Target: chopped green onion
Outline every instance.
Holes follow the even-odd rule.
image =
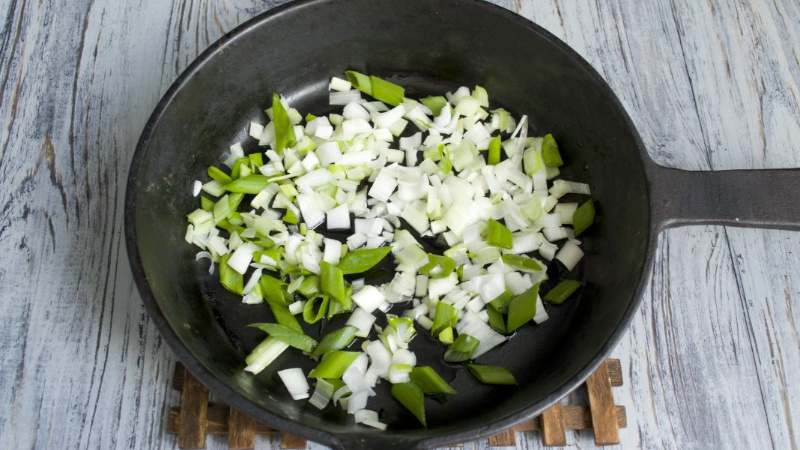
[[[542,144],[542,158],[546,166],[559,167],[564,165],[561,155],[558,150],[558,146],[555,140],[551,134],[548,134],[544,136]]]
[[[432,278],[444,278],[449,276],[455,270],[456,262],[451,258],[444,256],[432,254],[428,253],[428,258],[429,262],[418,269],[418,272]],[[439,270],[435,271],[433,270],[438,268]]]
[[[258,152],[260,153],[255,153],[248,155],[248,157],[250,161],[250,166],[252,171],[258,170],[258,168],[264,165],[263,160],[262,153]],[[221,182],[220,182],[222,184],[226,184]]]
[[[344,326],[344,327],[329,333],[324,336],[314,350],[311,356],[319,356],[334,351],[340,350],[347,347],[353,340],[358,329],[358,328],[351,326]]]
[[[213,212],[214,216],[214,222],[218,223],[227,218],[233,212],[230,207],[230,204],[228,195],[224,195],[215,203]]]
[[[487,163],[490,165],[496,165],[500,163],[501,151],[501,139],[499,136],[495,136],[490,140],[489,145],[487,159]]]
[[[493,307],[500,312],[506,313],[509,305],[514,298],[514,295],[510,291],[506,290],[501,294],[489,303]]]
[[[317,341],[299,331],[290,328],[280,324],[272,323],[254,323],[247,326],[257,328],[267,333],[272,337],[285,343],[306,353],[312,352],[317,346]]]
[[[535,260],[531,258],[519,255],[508,254],[504,254],[502,257],[502,261],[506,264],[519,268],[534,271],[542,271],[543,269],[540,263]]]
[[[228,290],[239,295],[243,295],[243,275],[239,273],[228,265],[228,261],[231,255],[232,254],[226,254],[221,257],[219,262],[220,278],[221,284]]]
[[[499,247],[509,249],[513,248],[513,235],[509,229],[499,222],[493,219],[489,219],[488,224],[486,240],[488,244]]]
[[[482,384],[509,385],[516,385],[517,383],[513,375],[506,369],[502,367],[476,364],[466,364],[469,370]]]
[[[207,173],[213,180],[217,181],[220,185],[224,185],[228,184],[232,182],[232,178],[228,175],[218,168],[214,166],[208,166]]]
[[[267,274],[263,274],[259,281],[264,297],[268,302],[275,303],[282,305],[286,305],[285,297],[283,293],[284,291],[285,283]]]
[[[444,344],[452,344],[454,339],[453,332],[453,328],[451,327],[446,327],[440,331],[438,335],[438,339]]]
[[[511,333],[532,319],[536,313],[536,305],[539,287],[539,282],[532,287],[513,299],[509,305],[507,332]]]
[[[466,334],[460,334],[444,353],[444,360],[448,362],[464,362],[469,360],[480,343],[478,339]]]
[[[447,104],[446,98],[442,96],[429,96],[421,99],[420,100],[421,103],[432,111],[433,116],[438,116],[441,112],[442,108]]]
[[[320,261],[320,285],[323,292],[328,294],[335,300],[340,303],[345,302],[345,289],[343,273],[341,269],[325,261]]]
[[[215,202],[205,197],[200,197],[201,203],[201,209],[208,212],[213,212]]]
[[[543,300],[553,304],[561,304],[579,288],[583,285],[580,281],[572,280],[563,280],[544,296]]]
[[[309,275],[304,279],[297,290],[304,296],[307,298],[311,298],[319,293],[320,286],[319,277],[316,275]]]
[[[312,324],[317,322],[326,316],[328,310],[329,298],[327,295],[320,295],[313,298],[308,299],[303,308],[303,318],[306,323]],[[316,306],[319,300],[319,304],[315,313],[315,304]]]
[[[421,366],[419,367],[415,367],[410,371],[410,380],[420,387],[425,395],[452,394],[458,393],[430,366]]]
[[[249,194],[258,194],[271,183],[270,178],[263,175],[248,175],[248,176],[237,179],[221,187],[230,192],[235,192]]]
[[[294,146],[296,142],[296,138],[292,124],[288,114],[277,94],[273,94],[272,101],[273,122],[275,129],[275,151],[280,154],[287,148]]]
[[[438,336],[440,332],[449,327],[455,326],[458,318],[458,310],[452,306],[441,301],[437,303],[435,312],[433,325],[431,329],[431,333],[434,337]]]
[[[593,224],[595,217],[595,209],[593,200],[589,200],[577,208],[573,215],[573,224],[574,232],[576,237]]]
[[[247,366],[245,370],[255,374],[260,373],[290,346],[286,343],[272,337],[267,337],[264,341],[255,348],[245,359]]]
[[[378,100],[393,106],[396,106],[403,102],[405,91],[403,87],[375,76],[370,76],[371,88],[371,96]]]
[[[358,90],[368,95],[372,95],[371,77],[354,71],[346,71],[346,77],[349,82],[351,82],[352,86]]]
[[[391,392],[392,396],[397,400],[417,418],[423,426],[427,426],[426,421],[424,405],[424,398],[423,391],[418,385],[413,382],[406,382],[392,385]]]
[[[242,173],[245,167],[244,171],[249,170],[249,162],[250,162],[249,158],[242,157],[236,159],[233,167],[231,173],[231,179],[234,180],[244,176],[249,175],[249,173]]]
[[[299,219],[293,210],[289,209],[282,218],[283,221],[287,223],[293,224],[297,224],[299,221]]]
[[[293,314],[289,311],[288,306],[268,301],[266,301],[277,323],[296,331],[301,332],[303,331],[299,323]]]
[[[442,170],[444,171],[445,175],[449,174],[452,170],[452,164],[450,156],[450,152],[447,146],[441,143],[437,148],[437,152],[440,159],[442,163]]]
[[[488,322],[491,328],[492,328],[499,333],[503,334],[507,334],[507,329],[505,323],[505,319],[502,313],[491,304],[489,304],[486,309],[488,316]]]
[[[360,352],[334,351],[323,355],[321,362],[309,373],[309,377],[313,378],[334,379],[340,378],[357,357],[362,353]]]
[[[377,264],[387,255],[391,252],[392,247],[388,246],[371,249],[363,249],[351,251],[345,255],[337,266],[344,275],[366,272]]]

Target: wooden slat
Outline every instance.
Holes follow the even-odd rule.
[[[180,414],[179,448],[184,449],[199,449],[205,447],[205,442],[207,423],[208,397],[208,389],[203,385],[189,372],[185,371],[181,402],[182,408]]]
[[[489,446],[516,446],[516,437],[515,428],[504,430],[504,431],[495,435],[489,437],[488,442]]]
[[[249,416],[231,407],[228,422],[228,449],[252,449],[255,445],[255,420]]]
[[[588,429],[592,428],[591,419],[591,413],[588,406],[563,406],[562,409],[565,429],[576,430]],[[536,417],[527,421],[523,422],[515,427],[515,431],[530,431],[541,430],[540,418]],[[624,406],[616,406],[618,422],[620,428],[627,428],[627,420],[626,411]]]
[[[280,449],[307,449],[307,442],[306,440],[287,433],[280,433]]]
[[[606,361],[608,368],[609,376],[612,387],[619,387],[623,385],[623,378],[621,365],[620,360],[616,359],[607,359]]]
[[[542,443],[546,446],[562,446],[566,445],[566,436],[563,412],[563,407],[560,401],[555,403],[552,407],[544,411],[540,418],[541,420]]]
[[[592,428],[594,429],[595,443],[598,445],[613,445],[619,443],[619,432],[618,421],[611,384],[608,371],[607,363],[604,361],[592,375],[586,380],[586,384],[589,396],[589,406],[591,413]]]
[[[181,391],[183,387],[185,368],[182,363],[176,362],[172,383],[172,388],[178,391]]]

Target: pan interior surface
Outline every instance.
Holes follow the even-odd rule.
[[[127,209],[133,229],[128,231],[132,262],[145,303],[179,357],[226,401],[265,422],[319,442],[334,443],[342,436],[381,441],[399,449],[419,442],[440,443],[488,434],[538,412],[576,386],[613,347],[638,303],[638,291],[646,264],[650,236],[648,195],[642,158],[644,151],[634,127],[609,88],[583,60],[544,30],[495,6],[471,1],[431,1],[353,0],[303,2],[273,11],[246,24],[214,46],[184,73],[167,95],[145,130],[134,160]],[[220,289],[217,277],[207,275],[208,261],[195,262],[196,249],[183,241],[187,214],[198,206],[190,191],[194,180],[206,180],[206,167],[220,164],[230,144],[241,141],[247,151],[258,151],[246,128],[251,120],[263,123],[272,92],[283,94],[302,113],[328,113],[327,82],[349,69],[382,76],[405,87],[408,98],[443,93],[462,86],[482,85],[489,91],[491,107],[504,107],[516,116],[529,115],[533,135],[554,134],[566,161],[562,178],[589,183],[598,206],[598,222],[581,237],[586,255],[579,275],[586,284],[579,297],[559,306],[548,306],[549,322],[523,327],[510,342],[478,359],[480,363],[501,365],[512,370],[520,385],[516,387],[490,387],[477,384],[466,370],[441,363],[442,350],[422,332],[411,345],[420,358],[419,365],[432,365],[460,392],[443,403],[427,399],[428,429],[423,428],[388,395],[389,382],[383,382],[367,407],[378,410],[390,428],[382,433],[357,426],[335,407],[319,411],[303,402],[293,402],[274,373],[281,368],[300,366],[307,374],[312,362],[287,352],[257,378],[243,372],[244,357],[265,335],[245,327],[248,323],[272,321],[266,305],[242,305],[241,299]]]

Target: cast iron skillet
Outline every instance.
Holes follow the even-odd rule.
[[[177,80],[164,97],[147,124],[133,158],[126,199],[126,239],[135,280],[150,315],[179,358],[204,384],[233,406],[267,424],[314,441],[345,448],[419,448],[473,440],[501,430],[540,412],[582,382],[615,347],[640,302],[660,229],[681,224],[704,223],[798,230],[800,213],[796,196],[800,181],[800,170],[688,172],[656,166],[650,159],[629,117],[607,84],[581,57],[544,29],[500,7],[473,0],[307,0],[275,8],[235,29],[202,54]],[[302,112],[327,112],[327,81],[349,69],[379,75],[406,86],[409,96],[442,93],[462,85],[487,87],[492,102],[517,114],[529,114],[534,134],[554,133],[567,159],[565,178],[589,182],[601,208],[599,221],[583,239],[586,255],[581,276],[587,283],[579,299],[549,309],[551,320],[542,325],[524,327],[511,342],[481,358],[480,362],[508,366],[521,384],[514,388],[491,388],[474,383],[467,372],[441,364],[441,350],[421,335],[414,343],[422,364],[433,364],[460,393],[443,404],[427,399],[428,429],[423,428],[388,396],[388,382],[379,386],[381,401],[370,400],[391,427],[383,433],[359,426],[331,408],[323,412],[290,400],[271,369],[257,378],[242,373],[243,357],[264,335],[244,327],[248,322],[270,320],[265,306],[243,306],[239,300],[219,289],[215,277],[206,276],[207,263],[194,263],[195,249],[184,242],[185,215],[197,206],[190,194],[193,179],[204,179],[206,166],[220,163],[224,149],[240,140],[256,151],[245,129],[251,119],[261,120],[271,92],[283,93]],[[288,351],[274,366],[300,364]]]

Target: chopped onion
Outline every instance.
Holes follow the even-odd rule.
[[[283,370],[277,372],[279,376],[294,400],[301,400],[309,397],[308,390],[309,392],[309,385],[301,368],[291,368]]]

